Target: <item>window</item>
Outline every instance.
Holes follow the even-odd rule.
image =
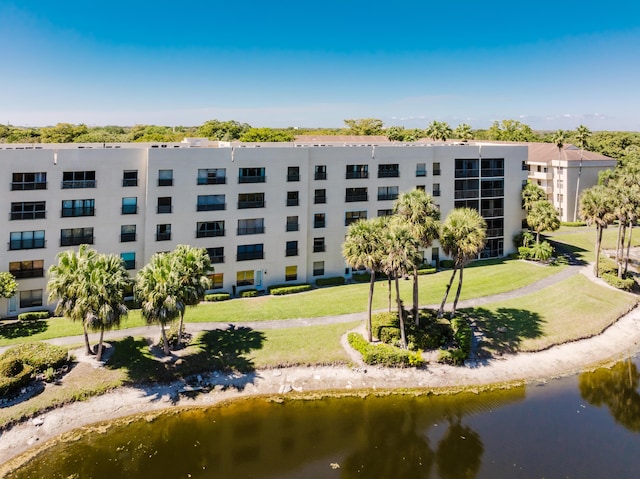
[[[72,246],[84,244],[93,244],[94,240],[93,227],[88,227],[84,228],[76,228],[62,229],[60,237],[60,247],[68,246]]]
[[[556,183],[556,187],[559,189],[563,189],[563,181],[562,179],[558,179]]]
[[[504,176],[504,159],[499,159],[483,158],[481,161],[481,177],[499,177]]]
[[[393,209],[379,209],[377,212],[377,216],[380,217],[387,216],[391,216],[394,214]]]
[[[95,171],[64,171],[63,174],[63,178],[61,186],[62,189],[91,188],[95,188],[96,186]]]
[[[493,180],[481,180],[481,197],[489,197],[504,196],[504,179],[495,179]]]
[[[439,265],[439,248],[437,247],[433,247],[432,250],[431,256],[431,260],[436,266],[437,268]]]
[[[136,225],[121,225],[120,242],[131,242],[136,241]]]
[[[438,162],[434,162],[433,165],[433,174],[434,176],[438,176],[441,175],[440,163]]]
[[[479,200],[477,199],[468,199],[464,200],[456,200],[454,203],[454,207],[457,208],[467,208],[474,209],[479,211]]]
[[[70,217],[95,216],[95,199],[79,199],[77,200],[63,200],[62,202],[61,217]]]
[[[212,264],[219,264],[224,263],[224,247],[210,247],[212,248],[207,248],[207,252],[209,256],[210,260]]]
[[[44,277],[44,260],[25,260],[27,261],[9,262],[9,271],[16,279],[31,278],[39,278]]]
[[[248,270],[246,271],[241,271],[237,272],[236,283],[238,287],[246,286],[250,286],[254,285],[254,270]]]
[[[378,167],[378,178],[386,178],[399,177],[399,164],[379,164]]]
[[[126,198],[122,198],[122,214],[136,214],[137,212],[137,197],[124,197]]]
[[[318,213],[314,214],[314,228],[324,228],[326,225],[326,221],[325,214],[323,213]]]
[[[158,197],[157,202],[157,213],[160,214],[171,213],[172,211],[172,197]]]
[[[425,185],[416,185],[416,189],[421,191],[425,191]]]
[[[326,248],[325,247],[325,238],[323,237],[317,237],[319,238],[314,238],[313,251],[314,252],[324,252]]]
[[[197,211],[211,211],[226,210],[225,195],[198,195],[197,202]]]
[[[12,190],[43,190],[47,188],[46,172],[39,172],[37,173],[13,173],[11,187]]]
[[[299,204],[299,192],[297,191],[290,191],[288,192],[287,193],[287,200],[286,205],[289,206],[298,206]]]
[[[32,290],[20,291],[20,308],[38,307],[43,305],[43,289]]]
[[[223,273],[215,273],[208,276],[211,282],[210,290],[211,289],[219,289],[223,288],[224,280],[223,281],[224,276]]]
[[[198,222],[197,227],[196,238],[208,237],[218,237],[225,236],[225,224],[224,219],[220,221]]]
[[[138,184],[138,171],[136,170],[124,170],[123,175],[122,187],[128,187],[137,186]]]
[[[368,178],[368,165],[364,164],[359,165],[346,165],[346,179],[351,179]]]
[[[504,215],[504,198],[495,198],[493,199],[482,199],[481,204],[481,208],[480,212],[482,216],[486,218],[502,216]]]
[[[295,265],[291,266],[286,266],[285,269],[285,281],[296,281],[297,279],[297,267],[298,266]]]
[[[521,170],[524,171],[529,171],[529,167],[524,159],[521,164]]]
[[[198,173],[197,182],[198,185],[226,184],[226,168],[212,168],[208,169],[198,169]]]
[[[326,165],[315,165],[314,172],[314,179],[317,180],[326,180],[327,178],[327,172]]]
[[[172,186],[173,184],[173,170],[171,169],[160,169],[158,172],[158,186]]]
[[[435,197],[439,196],[441,195],[440,184],[438,183],[433,183],[432,195]]]
[[[264,167],[257,168],[239,168],[239,183],[260,183],[266,181],[265,171]]]
[[[324,261],[315,261],[317,262],[313,262],[313,276],[319,276],[324,275]]]
[[[299,229],[298,216],[288,216],[286,220],[286,231],[298,231]]]
[[[487,226],[486,234],[487,238],[496,237],[500,237],[504,236],[504,218],[491,218],[486,220]]]
[[[43,230],[34,231],[12,232],[10,234],[10,250],[31,249],[45,248],[45,231]]]
[[[455,159],[455,178],[462,178],[479,177],[479,161],[476,159]]]
[[[345,213],[345,226],[347,226],[359,220],[360,219],[366,220],[367,218],[367,212],[365,211],[351,211]]]
[[[378,200],[382,201],[387,200],[396,200],[398,197],[398,186],[388,186],[386,187],[378,187]]]
[[[426,177],[427,173],[426,168],[426,164],[424,163],[418,163],[416,166],[416,177]]]
[[[11,209],[10,220],[43,219],[46,217],[46,201],[40,201],[38,202],[17,202],[11,203]]]
[[[286,248],[285,255],[288,256],[298,256],[298,241],[287,241],[286,244]]]
[[[479,180],[475,179],[466,179],[462,180],[455,180],[455,184],[454,199],[460,199],[477,198],[479,195]]]
[[[253,244],[249,245],[237,245],[237,261],[251,260],[258,259],[263,259],[264,255],[263,244]]]
[[[120,254],[120,256],[124,264],[125,269],[129,270],[134,269],[135,269],[136,265],[136,253],[134,252],[125,252]]]
[[[300,176],[299,167],[295,167],[289,166],[287,170],[287,181],[291,182],[300,181]]]
[[[316,189],[314,192],[314,204],[325,204],[326,202],[326,189]]]
[[[481,252],[480,257],[483,258],[499,257],[504,255],[504,240],[501,238],[493,238],[487,240],[484,250]]]
[[[261,234],[265,232],[264,223],[264,218],[256,218],[254,219],[242,219],[238,220],[238,224],[237,235],[242,235]]]
[[[171,240],[171,224],[158,224],[156,227],[156,241],[166,241]]]
[[[368,201],[368,187],[362,187],[360,188],[346,188],[345,199],[346,202],[351,202]]]
[[[238,195],[238,209],[259,208],[265,208],[264,193],[242,193]]]

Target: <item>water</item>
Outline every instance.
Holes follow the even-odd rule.
[[[76,440],[56,445],[46,450],[10,477],[21,478],[190,478],[382,478],[581,478],[640,478],[640,404],[638,359],[620,362],[611,368],[543,384],[485,393],[418,397],[395,395],[377,398],[348,398],[276,403],[260,399],[243,400],[221,407],[188,410],[119,421],[109,427],[94,428],[80,434]]]

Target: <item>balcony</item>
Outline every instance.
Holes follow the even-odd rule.
[[[352,195],[346,195],[345,200],[345,202],[355,202],[368,201],[368,194],[354,194]]]
[[[503,177],[504,175],[504,168],[482,168],[481,170],[481,174],[483,178],[488,177]]]
[[[398,198],[398,194],[396,193],[392,193],[394,194],[378,194],[377,199],[380,201],[392,200],[396,200]]]
[[[287,248],[285,251],[285,255],[288,256],[298,256],[298,248]]]
[[[298,231],[299,229],[299,223],[287,223],[286,226],[286,230],[287,232],[294,231]]]
[[[368,171],[347,171],[346,174],[346,179],[367,179],[369,176]]]
[[[166,232],[162,233],[156,233],[156,241],[167,241],[171,240],[171,232]]]
[[[45,248],[45,239],[25,239],[21,240],[14,240],[9,242],[9,250],[36,249]]]
[[[136,241],[136,233],[122,233],[120,236],[120,241],[123,242],[132,242]]]
[[[70,189],[91,188],[96,188],[97,183],[95,179],[93,180],[65,180],[61,182],[61,189]]]
[[[263,259],[264,257],[264,252],[262,251],[255,251],[257,252],[252,252],[238,253],[237,256],[237,261],[243,261],[250,260]]]
[[[502,208],[492,208],[484,209],[484,207],[481,211],[481,215],[486,218],[496,217],[500,217],[504,216],[504,209]]]
[[[197,207],[197,211],[213,211],[226,210],[226,203],[220,203],[218,204],[198,204]]]
[[[455,178],[474,178],[479,176],[479,171],[476,167],[472,169],[455,169]],[[435,176],[435,171],[434,174]]]
[[[46,211],[17,211],[10,213],[10,220],[21,220],[42,219],[46,218]]]
[[[482,197],[503,197],[504,195],[504,188],[490,188],[484,189],[484,187],[481,191]]]
[[[266,182],[266,176],[262,175],[255,175],[251,176],[239,176],[238,178],[238,182],[242,184],[243,183],[262,183]]]
[[[395,178],[399,177],[399,170],[386,170],[382,171],[378,171],[378,178]]]
[[[83,244],[94,244],[94,235],[85,235],[83,236],[79,236],[63,238],[60,239],[60,246],[62,247],[71,246],[75,246]]]
[[[74,207],[72,208],[63,208],[61,211],[61,217],[74,217],[91,216],[95,216],[95,207]]]
[[[479,190],[477,189],[471,189],[469,190],[456,190],[454,194],[454,198],[456,199],[477,198],[479,197]]]
[[[529,171],[528,178],[535,180],[552,180],[553,178],[553,173],[550,171],[547,172]]]
[[[197,181],[197,185],[213,185],[226,184],[226,176],[218,176],[214,177],[208,177],[198,178]]]
[[[11,182],[11,191],[22,190],[47,190],[47,182],[36,182],[31,181],[27,182]]]
[[[314,177],[315,180],[326,180],[327,178],[327,173],[325,172],[315,172]]]
[[[502,237],[504,234],[504,229],[502,228],[492,228],[486,230],[486,235],[488,238],[497,237]]]
[[[225,230],[223,229],[216,229],[214,230],[207,230],[199,231],[201,230],[196,231],[196,238],[220,237],[226,236],[225,235]]]
[[[44,268],[34,268],[30,269],[26,269],[16,270],[11,271],[11,274],[17,279],[35,278],[39,278],[44,277]]]
[[[265,201],[263,200],[254,200],[252,201],[239,201],[238,204],[238,209],[260,208],[264,208],[265,206]]]
[[[248,227],[238,228],[237,231],[237,235],[244,235],[261,234],[265,233],[265,227],[263,226],[259,226],[255,227]]]

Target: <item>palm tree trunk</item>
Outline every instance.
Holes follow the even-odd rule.
[[[184,314],[184,310],[180,312],[180,318],[178,332],[178,341],[179,345],[178,348],[180,348],[182,343],[183,325]]]
[[[633,224],[633,219],[632,217],[629,221],[629,236],[627,242],[626,253],[624,256],[624,273],[622,274],[626,275],[628,271],[628,266],[630,254],[630,248],[632,240]]]
[[[161,327],[161,336],[163,340],[163,347],[165,355],[165,356],[169,356],[170,352],[168,340],[166,335],[165,326],[165,325],[161,323],[160,325]]]
[[[102,354],[103,350],[103,345],[104,327],[101,327],[99,340],[96,358],[97,361],[101,361]]]
[[[602,228],[600,225],[596,225],[596,243],[595,260],[594,273],[596,278],[599,278],[599,266],[600,248],[602,237]]]
[[[388,273],[387,277],[388,279],[388,312],[391,312],[392,296],[391,277]]]
[[[463,281],[463,274],[464,266],[461,266],[460,269],[457,290],[452,309],[450,316],[450,321],[454,318],[457,306],[461,292]]]
[[[372,269],[370,277],[370,282],[368,304],[368,315],[366,327],[367,337],[368,341],[372,343],[372,300],[374,291],[375,279],[375,273]]]
[[[89,338],[87,329],[86,324],[83,323],[84,338],[86,350],[86,354],[89,355],[94,355],[94,351],[92,350],[89,342]]]
[[[402,348],[407,350],[407,343],[406,339],[404,317],[400,299],[399,288],[399,283],[398,276],[396,273],[395,277],[396,295],[398,311],[399,322],[401,338]]]
[[[417,266],[414,266],[413,273],[413,316],[416,326],[419,326],[419,300],[418,277],[418,270]]]
[[[624,241],[623,234],[623,223],[621,219],[619,219],[616,247],[616,254],[615,258],[617,269],[618,278],[622,278],[622,270],[621,251],[623,248]]]
[[[457,271],[457,267],[454,263],[454,268],[449,282],[446,289],[440,308],[439,307],[437,318],[442,318],[443,317],[445,304],[451,287]]]

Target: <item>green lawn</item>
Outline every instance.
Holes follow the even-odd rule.
[[[552,234],[547,235],[547,239],[553,244],[558,243],[565,245],[565,249],[573,251],[577,258],[585,262],[595,262],[595,253],[596,227],[563,227]],[[603,231],[602,249],[615,249],[617,237],[617,225],[611,225]],[[640,235],[636,234],[634,245],[640,244]]]

